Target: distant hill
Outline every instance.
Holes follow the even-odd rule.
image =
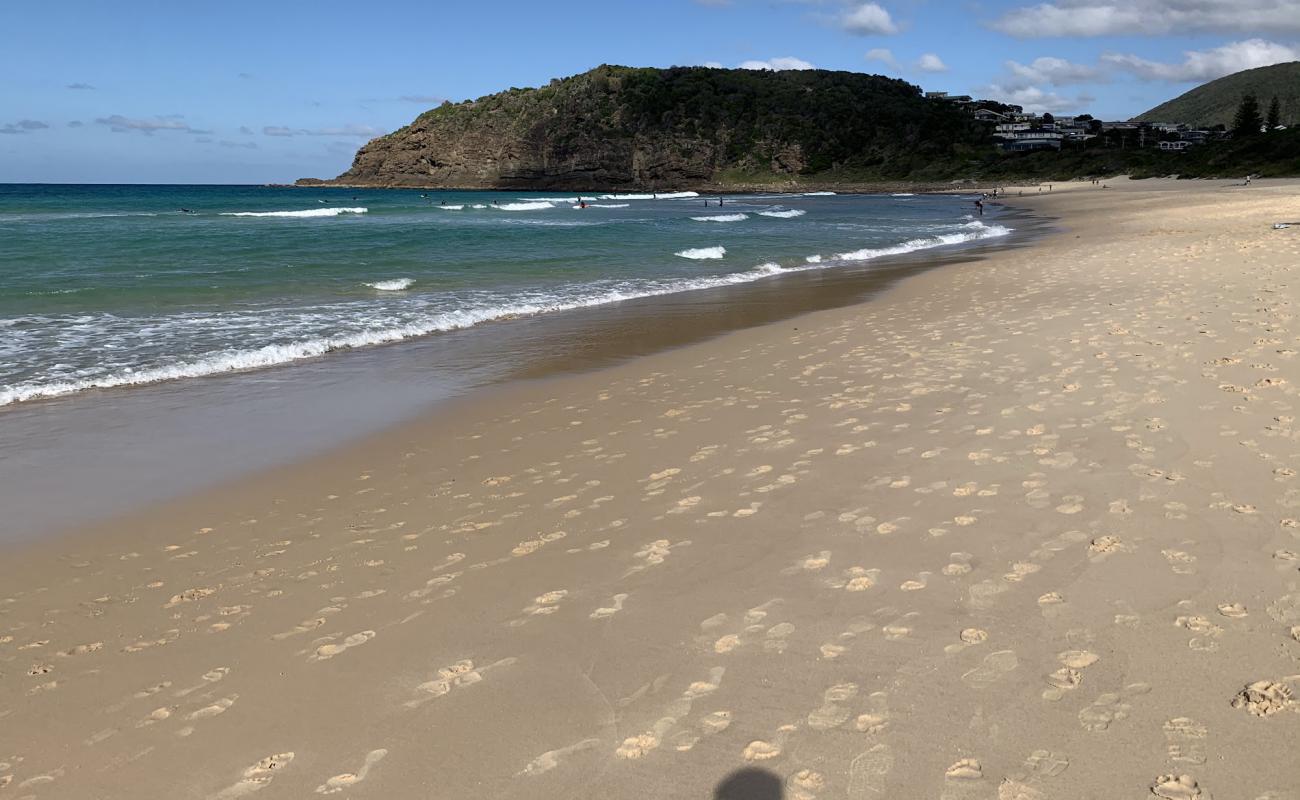
[[[1238,72],[1207,83],[1135,117],[1136,121],[1182,123],[1206,127],[1221,124],[1231,127],[1234,115],[1244,94],[1253,93],[1258,98],[1262,112],[1266,113],[1272,98],[1276,96],[1280,102],[1282,123],[1289,125],[1300,124],[1300,61],[1279,64]]]
[[[760,184],[778,186],[820,181],[921,179],[943,173],[989,147],[989,130],[953,104],[924,98],[918,86],[881,76],[821,70],[764,71],[682,67],[661,69],[603,66],[538,88],[512,89],[471,101],[444,104],[420,115],[408,126],[368,143],[359,150],[350,169],[326,185],[593,190],[694,188]],[[299,184],[320,185],[319,181],[304,179]]]

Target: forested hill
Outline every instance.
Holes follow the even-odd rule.
[[[1257,99],[1263,111],[1267,111],[1274,97],[1279,98],[1280,120],[1283,124],[1300,124],[1300,62],[1287,62],[1239,72],[1211,81],[1187,92],[1136,117],[1137,121],[1182,123],[1194,126],[1233,125],[1234,117],[1244,95],[1253,94]]]
[[[534,89],[513,89],[476,100],[444,104],[419,116],[408,126],[367,143],[356,155],[351,169],[328,183],[373,186],[416,186],[458,188],[574,189],[675,188],[798,181],[906,180],[951,172],[952,165],[988,148],[988,131],[952,104],[923,98],[920,88],[899,80],[850,72],[803,70],[781,72],[684,67],[661,69],[605,66]]]

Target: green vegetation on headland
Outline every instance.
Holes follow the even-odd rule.
[[[1179,122],[1194,126],[1211,127],[1218,125],[1232,126],[1242,97],[1248,94],[1255,96],[1266,112],[1274,97],[1278,100],[1279,120],[1300,123],[1300,62],[1288,62],[1234,73],[1199,86],[1136,117],[1135,121],[1156,122]]]
[[[1046,115],[1025,125],[1018,109],[990,102],[969,103],[925,97],[919,88],[899,80],[857,73],[808,70],[779,72],[685,67],[659,69],[605,66],[534,89],[512,89],[472,101],[445,104],[424,113],[407,126],[362,146],[349,170],[332,181],[302,180],[302,185],[599,190],[847,189],[910,184],[943,185],[1116,175],[1197,177],[1300,174],[1300,137],[1291,129],[1202,143],[1179,152],[1155,147],[1173,133],[1131,129],[1102,131],[1101,123],[1082,116],[1062,135]],[[1058,149],[1016,153],[1002,148],[1039,135],[1055,136]],[[1027,131],[994,133],[996,121],[1018,119]]]

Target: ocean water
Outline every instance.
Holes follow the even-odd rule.
[[[628,300],[766,280],[783,273],[858,267],[883,257],[1006,236],[1011,228],[993,218],[976,219],[970,197],[923,195],[750,195],[707,198],[692,194],[586,194],[584,210],[576,193],[446,192],[221,186],[66,186],[0,185],[0,408],[101,388],[127,387],[279,365],[452,330]]]

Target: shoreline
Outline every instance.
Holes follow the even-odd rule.
[[[1300,575],[1294,363],[1300,340],[1292,315],[1300,239],[1265,228],[1271,216],[1300,213],[1294,182],[1262,182],[1248,191],[1126,184],[1103,193],[1078,184],[1023,202],[1064,229],[1031,245],[912,275],[866,301],[741,330],[583,373],[513,383],[324,458],[101,526],[94,534],[25,547],[0,567],[0,725],[22,733],[0,767],[0,783],[38,796],[300,797],[342,786],[353,796],[704,797],[736,768],[762,769],[784,783],[791,798],[1137,796],[1158,789],[1287,797],[1300,677]]]
[[[0,482],[17,504],[41,491],[36,476],[58,471],[75,500],[0,522],[0,545],[60,535],[106,513],[113,517],[213,488],[246,474],[314,458],[439,409],[443,403],[507,382],[588,371],[820,309],[860,302],[910,274],[1026,245],[1050,229],[1051,221],[1007,209],[989,216],[1015,228],[1010,235],[818,269],[795,269],[757,281],[621,300],[614,303],[503,320],[509,327],[488,323],[342,351],[263,368],[104,389],[21,402],[0,409],[9,424],[0,446],[15,450],[41,433],[42,454],[0,467]],[[207,451],[204,463],[179,475],[158,474],[159,480],[101,479],[111,471],[102,453],[117,453],[147,472],[185,457],[178,448],[136,443],[158,434]],[[278,425],[275,409],[292,402],[323,408],[321,392],[342,398],[323,413],[316,411]],[[365,384],[390,383],[387,399],[342,383]],[[220,444],[193,431],[228,426],[233,429]],[[367,420],[348,420],[348,405],[370,408]],[[222,405],[246,408],[238,418],[221,411]],[[486,359],[497,367],[460,368]]]

